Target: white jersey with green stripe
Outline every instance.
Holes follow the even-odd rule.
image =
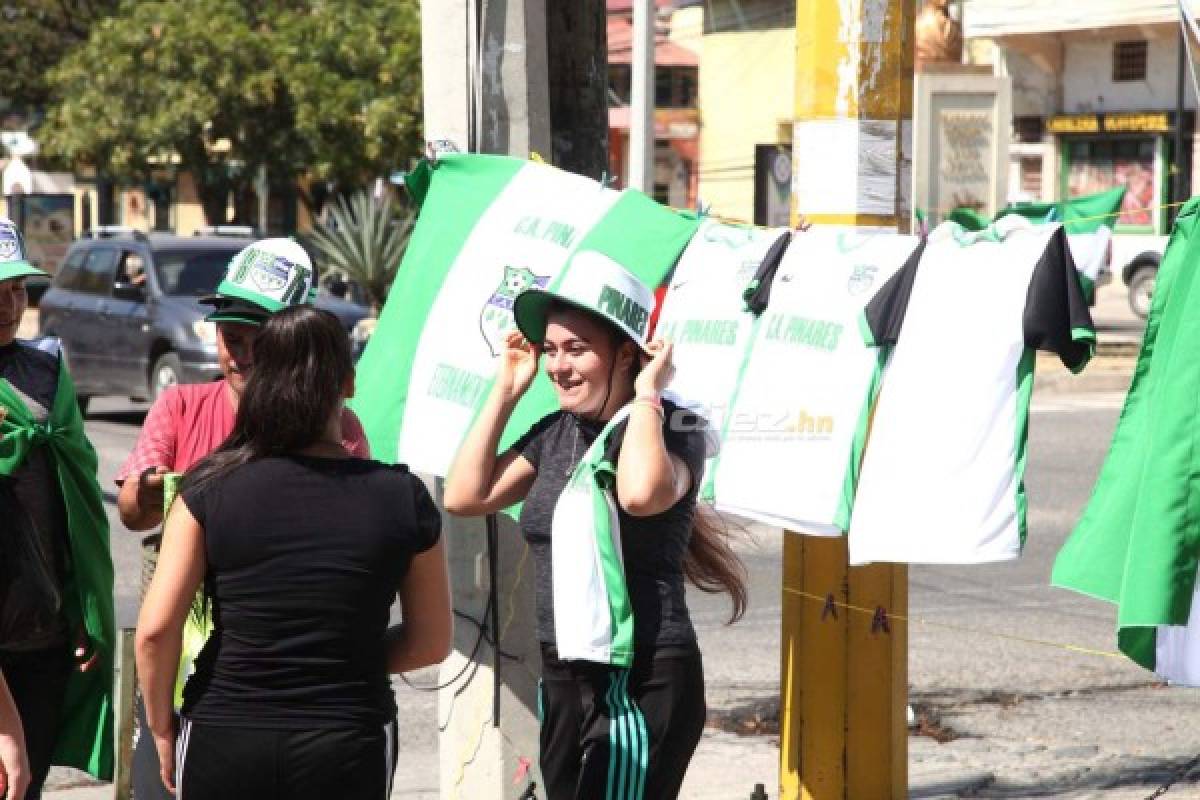
[[[878,377],[879,354],[864,344],[855,327],[865,303],[912,256],[918,238],[888,233],[865,233],[846,228],[822,227],[794,236],[774,275],[766,307],[757,323],[724,428],[722,448],[711,469],[717,509],[803,533],[840,536],[846,524],[853,484],[856,444],[861,444],[868,400]]]
[[[1007,216],[982,232],[969,233],[953,222],[944,223],[930,235],[921,255],[881,289],[864,310],[863,333],[868,342],[891,350],[864,458],[849,531],[850,562],[980,563],[1012,559],[1020,554],[1025,536],[1025,500],[1023,478],[1028,411],[1036,348],[1057,353],[1071,371],[1081,371],[1094,352],[1095,333],[1062,227],[1034,226],[1018,216]]]
[[[653,336],[673,342],[673,361],[676,371],[668,390],[670,398],[706,419],[716,432],[728,410],[758,318],[747,309],[743,294],[752,282],[764,258],[782,236],[788,236],[788,229],[764,229],[707,219],[702,222],[671,275]],[[712,500],[702,491],[702,499]]]

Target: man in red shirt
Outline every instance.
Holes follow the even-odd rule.
[[[207,319],[216,323],[218,360],[223,379],[211,383],[174,386],[165,392],[150,409],[136,444],[116,478],[119,487],[118,508],[123,524],[132,531],[142,531],[161,525],[163,513],[163,473],[185,471],[216,449],[232,431],[239,397],[253,364],[252,345],[260,326],[270,313],[297,302],[306,302],[313,290],[313,270],[308,256],[300,246],[290,239],[270,239],[257,242],[235,256],[216,294],[204,300],[217,308]],[[364,431],[356,416],[348,409],[343,412],[343,444],[354,456],[368,458],[370,454]]]

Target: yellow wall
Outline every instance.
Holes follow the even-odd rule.
[[[781,126],[789,132],[794,110],[795,32],[793,28],[724,32],[704,35],[702,60],[699,77],[699,97],[701,122],[699,198],[710,205],[713,214],[748,221],[753,219],[754,201],[753,165],[755,144],[779,143]],[[790,134],[782,142],[790,145]]]

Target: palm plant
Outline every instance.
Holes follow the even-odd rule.
[[[383,305],[396,274],[413,228],[414,218],[413,213],[398,213],[395,204],[390,198],[376,199],[364,189],[349,196],[339,196],[329,208],[326,220],[316,225],[306,239],[317,255],[321,272],[338,271],[362,287],[373,310],[376,314]]]

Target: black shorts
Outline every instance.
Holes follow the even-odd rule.
[[[562,662],[551,645],[542,644],[540,765],[548,800],[672,800],[677,797],[689,763],[702,733],[706,717],[702,657],[694,647],[658,652],[647,658],[636,659],[632,669],[620,669],[582,661]]]
[[[397,752],[395,720],[376,729],[352,728],[319,728],[299,730],[268,730],[208,725],[192,722],[185,717],[181,722],[176,748],[177,800],[226,800],[237,797],[265,800],[327,800],[334,797],[349,800],[386,800],[390,795]]]

